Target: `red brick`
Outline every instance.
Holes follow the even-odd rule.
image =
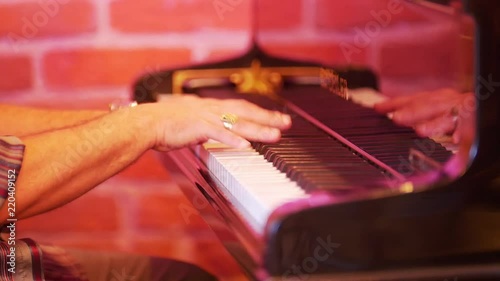
[[[21,90],[28,89],[32,87],[32,62],[30,58],[26,56],[0,56],[0,92],[5,92],[17,90]]]
[[[216,61],[227,60],[235,58],[243,55],[247,52],[246,48],[245,50],[227,49],[221,49],[219,50],[215,50],[211,52],[208,56],[207,61]]]
[[[15,4],[8,4],[0,5],[0,17],[2,20],[0,27],[0,37],[8,37],[15,42],[37,38],[53,36],[63,36],[84,33],[96,30],[94,7],[89,1],[85,0],[66,1],[52,0],[37,1]],[[52,6],[45,5],[39,3],[52,3]]]
[[[346,44],[349,42],[342,42],[347,45],[342,45],[335,43],[302,42],[301,42],[291,42],[287,43],[280,43],[262,44],[263,49],[272,54],[278,56],[292,59],[312,61],[318,62],[324,64],[337,66],[342,65],[347,65],[351,64],[358,65],[362,65],[366,64],[366,48],[357,48],[354,52],[350,53],[350,51],[352,44]]]
[[[93,86],[115,86],[130,85],[140,75],[155,72],[170,66],[189,63],[191,54],[188,49],[144,49],[126,50],[120,49],[116,50],[110,49],[79,49],[81,50],[61,51],[55,51],[47,54],[43,60],[43,72],[45,76],[45,80],[49,87],[54,88],[67,88]]]
[[[459,43],[458,33],[456,29],[443,29],[437,28],[431,31],[413,28],[402,34],[388,37],[382,42],[379,57],[380,64],[378,67],[381,77],[404,78],[418,79],[418,77],[432,77],[443,80],[448,79],[456,79],[458,74],[459,62],[458,58],[459,52],[457,47]]]
[[[379,27],[391,26],[403,22],[416,22],[424,20],[424,16],[411,9],[405,1],[397,0],[375,0],[371,1],[361,0],[317,0],[316,15],[316,24],[318,28],[336,29],[340,30],[349,29],[356,27],[364,29],[366,24],[372,21],[379,24]],[[382,16],[374,16],[374,14],[380,15],[386,11],[390,16],[386,25],[384,20],[377,21],[377,17],[383,20]],[[390,2],[397,3],[399,8],[389,10]],[[389,11],[396,11],[394,14]]]
[[[29,232],[32,231],[48,233],[71,232],[88,233],[92,233],[96,231],[103,232],[113,232],[119,230],[120,223],[119,220],[118,207],[114,198],[96,195],[91,192],[64,206],[49,212],[19,222],[19,230],[21,234],[25,231]]]
[[[265,0],[259,0],[257,8],[257,17],[259,30],[287,29],[299,26],[302,22],[302,0],[273,1]]]
[[[186,197],[182,196],[157,194],[152,194],[150,195],[143,195],[138,201],[138,206],[140,206],[137,213],[135,228],[140,231],[150,230],[151,231],[163,231],[171,229],[189,229],[198,231],[209,228],[197,210]]]
[[[210,28],[243,29],[248,27],[250,19],[249,6],[251,0],[219,0],[209,1],[203,0],[175,1],[153,0],[143,1],[139,2],[135,0],[120,0],[111,2],[111,24],[114,29],[124,32],[144,32],[187,31]]]

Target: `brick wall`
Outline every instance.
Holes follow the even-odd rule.
[[[130,84],[141,74],[175,66],[224,58],[242,53],[249,44],[252,25],[252,2],[246,0],[0,0],[0,102],[35,104],[49,107],[104,108],[109,101],[130,96]],[[469,57],[472,44],[458,37],[458,31],[468,36],[472,34],[471,23],[463,24],[459,17],[452,15],[446,16],[396,0],[292,0],[282,1],[260,0],[258,7],[259,40],[264,49],[273,54],[301,59],[314,60],[333,65],[351,65],[369,67],[380,75],[383,92],[390,95],[405,94],[415,91],[447,86],[460,86],[464,77],[470,77],[472,66]],[[53,212],[28,220],[21,225],[20,231],[41,241],[54,241],[63,245],[126,250],[156,255],[169,255],[198,263],[224,277],[237,279],[241,275],[202,220],[195,218],[186,223],[178,207],[188,203],[152,153],[148,153],[133,166],[76,201]]]
[[[38,101],[42,103],[52,103],[57,99],[65,101],[95,98],[108,99],[127,96],[130,83],[140,74],[164,68],[209,60],[240,52],[248,45],[252,6],[249,0],[146,0],[139,3],[134,0],[1,0],[0,8],[0,99],[5,100]],[[290,0],[283,2],[259,0],[259,13],[260,39],[265,48],[272,53],[306,59],[311,59],[334,65],[354,64],[369,67],[381,75],[383,90],[389,94],[395,94],[394,90],[419,76],[419,83],[412,83],[408,90],[456,84],[457,71],[461,67],[457,58],[457,26],[454,16],[444,17],[397,0],[354,1],[328,0]]]

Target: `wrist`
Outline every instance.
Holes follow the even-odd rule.
[[[129,112],[127,124],[128,122],[135,129],[131,130],[137,135],[139,140],[144,143],[145,147],[148,149],[155,148],[157,141],[157,128],[158,118],[155,117],[155,104],[149,103],[144,104],[139,104],[130,108],[124,108],[123,111]]]

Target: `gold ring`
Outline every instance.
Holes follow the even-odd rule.
[[[224,113],[226,114],[222,114],[220,120],[222,121],[224,128],[230,130],[232,129],[234,124],[238,121],[238,117],[234,114],[228,113]]]

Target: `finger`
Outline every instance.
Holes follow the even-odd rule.
[[[454,105],[447,102],[435,102],[427,100],[420,100],[412,103],[405,107],[393,112],[392,117],[393,121],[399,124],[409,126],[413,126],[420,123],[437,118],[441,116],[449,116],[451,112]]]
[[[250,120],[244,119],[239,117],[236,121],[232,126],[230,130],[232,133],[236,134],[245,139],[253,141],[268,142],[275,142],[279,140],[281,136],[281,133],[279,129],[274,127],[260,124]],[[210,122],[216,125],[220,124],[219,127],[224,127],[224,123],[219,119],[221,118],[213,114],[209,117]]]
[[[249,141],[238,135],[226,129],[222,126],[218,124],[209,123],[205,128],[205,135],[209,138],[220,142],[236,148],[245,148],[250,147]]]
[[[415,130],[420,136],[427,137],[432,137],[448,135],[453,133],[456,129],[456,121],[454,121],[453,117],[449,116],[442,116],[423,123],[418,124],[415,128]]]
[[[274,127],[281,129],[288,129],[291,125],[291,117],[287,114],[282,113],[278,111],[272,111],[264,109],[254,104],[247,101],[241,100],[227,100],[224,106],[224,110],[235,114],[239,117],[262,125]]]
[[[427,91],[420,92],[415,94],[389,99],[374,105],[375,110],[381,113],[386,113],[396,111],[401,108],[407,107],[414,103],[414,102],[435,100],[435,102],[450,102],[451,98],[456,97],[457,93],[448,89],[439,89],[441,90],[427,92]]]
[[[422,92],[407,96],[393,98],[374,105],[374,109],[382,113],[386,113],[396,111],[400,108],[403,108],[408,106],[415,102],[421,101],[425,101],[429,104],[439,103],[440,104],[458,104],[462,98],[463,95],[452,89],[443,88],[445,89],[441,89],[427,92],[427,91]]]
[[[378,112],[383,113],[387,113],[392,112],[402,107],[408,103],[408,99],[403,100],[400,98],[396,98],[394,99],[390,99],[374,104],[374,109]]]
[[[386,100],[375,104],[374,107],[375,110],[381,113],[387,113],[392,112],[400,108],[404,107],[408,104],[412,102],[414,100],[414,96],[405,96],[403,97],[398,97]]]
[[[275,142],[279,140],[281,136],[281,133],[279,129],[271,127],[258,124],[248,120],[243,119],[239,119],[233,126],[231,130],[234,133],[244,138],[252,141],[267,142]]]

